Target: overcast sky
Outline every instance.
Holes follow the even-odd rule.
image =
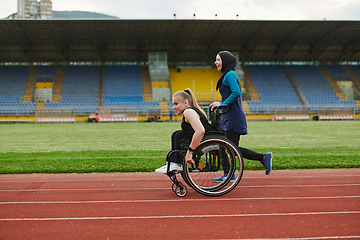
[[[217,14],[217,19],[261,20],[360,20],[360,0],[52,0],[53,6],[53,10],[60,11],[66,11],[75,10],[96,12],[110,15],[123,19],[174,19],[174,13],[177,19],[194,19],[193,14],[196,14],[195,19],[216,19],[215,14]],[[0,18],[8,17],[8,15],[17,11],[17,0],[0,0]]]

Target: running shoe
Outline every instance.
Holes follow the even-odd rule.
[[[264,154],[265,158],[262,162],[261,160],[262,165],[265,167],[265,173],[267,176],[270,172],[272,168],[272,164],[273,156],[272,152],[269,152]]]
[[[162,172],[164,168],[165,170],[166,171],[168,163],[167,161],[165,164],[165,165],[159,168],[155,169],[155,172],[160,173],[161,173],[161,170]]]
[[[169,170],[170,172],[175,170],[179,172],[183,171],[182,166],[180,166],[174,163],[170,163],[170,168]],[[166,165],[159,168],[155,170],[155,172],[160,173],[166,174],[167,172],[167,163]]]
[[[222,182],[226,179],[228,174],[224,174],[224,175],[218,178],[216,178],[215,177],[214,182]],[[234,182],[236,179],[234,174],[233,177],[230,181],[230,182]]]

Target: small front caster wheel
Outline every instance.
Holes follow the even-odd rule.
[[[181,184],[180,185],[176,187],[175,192],[178,197],[183,197],[187,194],[187,190],[186,186],[185,186]]]

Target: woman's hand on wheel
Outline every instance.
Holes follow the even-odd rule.
[[[190,164],[194,163],[193,158],[193,153],[188,151],[187,152],[185,156],[185,160],[186,164]]]

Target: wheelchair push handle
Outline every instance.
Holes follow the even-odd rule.
[[[221,114],[221,110],[228,107],[228,105],[226,104],[221,104],[221,105],[213,107],[212,110],[214,112],[219,112],[219,110]]]
[[[228,107],[229,106],[225,104],[221,104],[221,105],[213,107],[212,109],[211,118],[211,122],[213,127],[215,131],[222,131],[220,124],[220,122],[222,115],[222,111],[223,109]]]

